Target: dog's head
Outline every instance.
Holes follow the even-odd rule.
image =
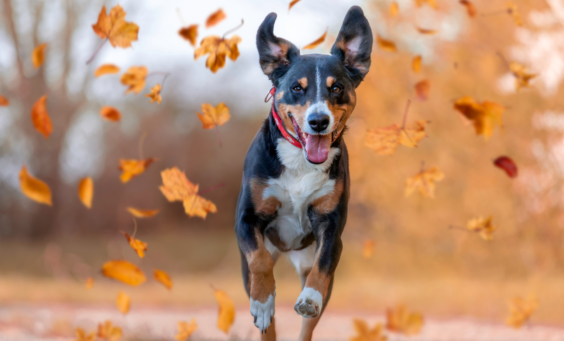
[[[346,121],[353,112],[356,102],[355,89],[369,71],[373,38],[370,26],[360,7],[354,6],[348,11],[336,40],[331,50],[331,55],[310,54],[301,56],[298,48],[288,41],[275,36],[273,32],[276,14],[270,12],[259,28],[257,34],[257,47],[259,52],[261,68],[277,89],[275,96],[276,108],[288,131],[296,136],[304,148],[304,155],[310,163],[323,163],[328,157],[329,150],[334,136],[343,129]]]

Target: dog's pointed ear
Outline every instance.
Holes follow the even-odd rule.
[[[261,67],[263,71],[273,83],[285,74],[294,58],[300,55],[299,49],[287,40],[275,36],[273,32],[274,26],[277,16],[275,13],[270,13],[259,27],[256,38],[256,42],[259,54]]]
[[[369,24],[361,8],[357,6],[353,6],[349,10],[346,15],[336,40],[331,50],[331,54],[339,58],[344,63],[345,67],[349,70],[351,77],[355,83],[355,86],[358,86],[368,72],[371,64],[371,56],[373,41],[373,35]]]

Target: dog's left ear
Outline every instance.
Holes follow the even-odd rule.
[[[373,35],[369,24],[361,8],[357,6],[353,6],[349,10],[346,15],[336,40],[331,50],[331,54],[341,59],[347,69],[356,86],[358,86],[368,72],[371,64],[371,54],[373,42]]]

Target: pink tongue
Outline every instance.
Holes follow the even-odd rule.
[[[322,163],[327,160],[330,147],[331,143],[331,134],[326,135],[307,135],[306,140],[306,147],[307,157],[311,162],[318,163]]]

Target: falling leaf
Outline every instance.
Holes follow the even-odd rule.
[[[322,43],[324,42],[327,35],[328,29],[327,29],[323,35],[316,40],[311,43],[307,45],[302,48],[303,50],[310,49],[314,49]]]
[[[425,28],[416,27],[417,31],[421,34],[429,35],[433,35],[437,33],[438,31],[439,30],[423,29]]]
[[[471,2],[467,0],[460,0],[460,4],[464,5],[466,8],[469,17],[475,17],[477,13],[475,7],[472,2]]]
[[[116,108],[109,106],[105,106],[101,108],[100,113],[101,116],[106,119],[115,122],[117,122],[121,120],[121,116],[120,112]]]
[[[122,172],[120,178],[122,183],[126,183],[133,178],[143,173],[156,159],[152,158],[142,160],[126,159],[120,159],[120,163],[119,168]]]
[[[116,260],[112,261],[105,262],[102,268],[102,272],[104,276],[115,279],[129,285],[137,286],[145,282],[146,278],[144,274],[138,267],[131,263],[127,261],[123,260]]]
[[[226,18],[226,15],[222,9],[219,9],[208,17],[206,21],[206,28],[209,28],[216,25],[220,22]]]
[[[220,290],[214,290],[215,296],[218,302],[219,306],[219,312],[217,326],[220,330],[224,331],[227,334],[235,319],[235,306],[231,298],[224,291]]]
[[[241,37],[235,35],[226,40],[218,36],[209,36],[204,38],[201,42],[199,47],[194,51],[194,59],[196,60],[202,56],[209,54],[209,55],[206,61],[206,66],[214,73],[225,66],[227,56],[234,62],[239,56],[239,52],[237,44],[241,42]]]
[[[422,57],[419,55],[418,55],[413,59],[412,64],[412,69],[414,73],[418,73],[421,71],[421,67]]]
[[[377,36],[377,42],[380,49],[391,52],[396,52],[397,50],[396,46],[394,42],[390,40],[386,40],[380,37],[382,36],[378,35]]]
[[[10,102],[9,101],[6,97],[0,96],[0,106],[8,106]]]
[[[387,337],[383,333],[383,327],[381,323],[377,323],[371,330],[365,321],[358,319],[353,319],[353,325],[357,335],[349,338],[349,341],[386,341]]]
[[[180,36],[186,40],[188,40],[192,46],[195,46],[197,42],[198,28],[198,24],[194,24],[189,26],[181,28],[178,32]]]
[[[160,93],[162,88],[160,84],[156,84],[155,86],[150,89],[151,93],[144,96],[150,98],[150,103],[152,103],[156,101],[159,105],[161,103],[162,99],[161,95]]]
[[[423,80],[415,84],[414,88],[417,96],[419,100],[424,101],[426,101],[429,97],[429,96],[431,85],[429,80]]]
[[[516,5],[512,2],[509,2],[507,6],[507,13],[510,14],[513,18],[517,26],[522,26],[522,21]]]
[[[94,189],[93,180],[89,177],[85,177],[79,182],[78,191],[78,195],[83,204],[89,209],[91,208],[93,195],[94,193]]]
[[[97,336],[100,340],[109,341],[119,341],[123,335],[122,330],[120,327],[114,326],[112,322],[109,320],[107,320],[103,323],[99,323],[98,326]]]
[[[492,240],[492,234],[496,227],[492,225],[492,215],[486,219],[480,217],[472,219],[468,221],[466,226],[468,230],[473,231],[479,233],[483,240]]]
[[[116,301],[116,305],[118,309],[121,313],[125,315],[129,312],[130,308],[131,301],[130,297],[126,294],[120,291],[118,294]]]
[[[297,4],[300,0],[292,0],[289,5],[288,10],[288,11]]]
[[[434,198],[435,181],[436,182],[443,180],[444,175],[437,167],[433,167],[426,170],[422,169],[419,173],[412,177],[408,178],[405,182],[405,196],[407,197],[411,195],[417,189],[422,196],[430,198]]]
[[[515,78],[516,89],[519,90],[524,87],[530,87],[529,81],[534,78],[538,76],[538,74],[527,73],[526,69],[527,68],[522,65],[516,62],[512,62],[509,66],[510,69]]]
[[[417,147],[419,141],[426,136],[425,130],[425,126],[428,122],[424,120],[418,120],[408,125],[400,127],[396,124],[386,127],[372,129],[367,131],[365,145],[375,150],[376,154],[381,155],[393,155],[397,146],[400,144],[410,148]]]
[[[48,185],[42,181],[29,175],[25,166],[23,166],[19,174],[20,186],[22,193],[28,197],[28,198],[37,202],[52,206],[51,192]]]
[[[363,257],[366,259],[370,259],[374,252],[374,250],[375,242],[372,240],[366,240],[363,242],[362,253]]]
[[[163,186],[158,187],[169,202],[178,201],[182,201],[186,212],[190,217],[197,216],[205,219],[208,213],[217,213],[217,208],[212,202],[201,197],[197,194],[199,189],[198,185],[195,185],[187,179],[185,173],[180,171],[177,167],[164,170],[161,174]]]
[[[39,67],[44,63],[45,55],[45,49],[47,46],[47,44],[41,44],[34,49],[31,56],[33,65],[34,65],[34,69]]]
[[[92,333],[87,334],[85,330],[81,328],[77,328],[76,331],[76,339],[73,341],[96,341],[96,337],[95,332],[90,332]]]
[[[147,67],[143,66],[135,67],[137,66],[132,66],[121,76],[120,80],[122,84],[128,86],[126,93],[133,92],[137,94],[142,91],[145,86],[146,79],[148,72]]]
[[[424,322],[423,316],[419,313],[415,312],[409,312],[404,305],[399,304],[393,309],[388,308],[386,312],[386,328],[388,330],[406,335],[414,335],[419,334],[423,326]]]
[[[161,283],[170,290],[172,289],[172,281],[170,277],[166,272],[161,270],[155,269],[154,272],[154,278]]]
[[[396,17],[399,13],[399,5],[395,1],[391,3],[389,7],[389,12],[391,17]]]
[[[47,94],[38,99],[32,108],[31,116],[33,124],[36,130],[43,134],[45,138],[49,137],[53,130],[51,121],[49,115],[47,111],[46,106]]]
[[[437,8],[436,1],[437,0],[415,0],[417,7],[420,7],[426,4],[433,8]]]
[[[144,258],[144,252],[147,251],[147,243],[145,243],[139,240],[132,237],[127,233],[123,231],[121,231],[130,245],[140,258]]]
[[[158,214],[159,210],[142,210],[130,207],[128,207],[127,210],[130,213],[134,216],[138,218],[146,218],[151,217],[157,214]]]
[[[203,114],[197,113],[200,120],[204,129],[211,129],[217,126],[221,126],[225,124],[230,119],[229,108],[223,103],[219,103],[215,108],[210,104],[204,103],[206,104],[202,104],[201,109]]]
[[[516,329],[520,328],[520,327],[529,322],[533,312],[538,308],[538,300],[531,294],[526,300],[520,297],[516,297],[509,302],[509,315],[506,320],[506,324]]]
[[[99,77],[103,75],[114,74],[118,73],[120,70],[121,69],[117,66],[113,64],[104,64],[96,69],[94,73],[95,77]]]
[[[102,39],[108,39],[113,47],[117,47],[126,48],[131,46],[131,42],[137,40],[139,28],[135,23],[125,21],[126,13],[120,5],[117,5],[111,9],[109,15],[107,15],[105,6],[103,6],[99,15],[97,23],[93,24],[92,27],[95,33]]]
[[[504,170],[509,177],[513,178],[517,177],[518,173],[518,169],[515,163],[511,158],[505,156],[501,156],[494,160],[494,165]]]
[[[481,103],[476,102],[472,97],[466,96],[455,101],[454,108],[462,114],[462,115],[473,123],[477,135],[483,135],[486,142],[491,136],[496,125],[502,126],[502,116],[505,109],[504,107],[494,102],[488,101]]]
[[[89,290],[93,287],[94,283],[94,279],[90,277],[89,276],[86,280],[85,285],[86,289]]]
[[[192,318],[192,319],[189,324],[185,322],[181,321],[182,322],[178,322],[178,332],[175,338],[178,341],[184,341],[188,339],[197,329],[197,324],[195,318]]]

